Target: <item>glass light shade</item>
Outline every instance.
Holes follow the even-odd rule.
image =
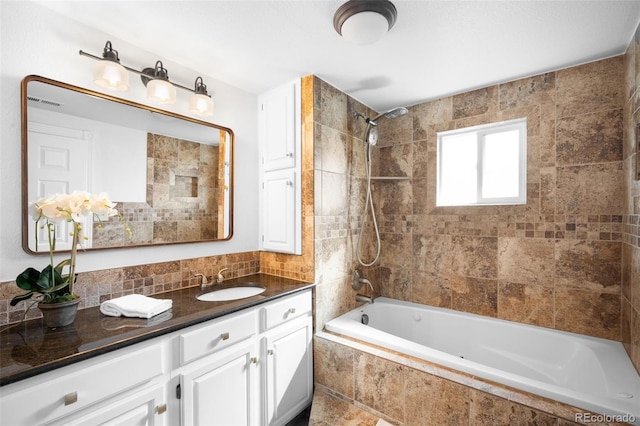
[[[156,78],[151,80],[147,84],[147,98],[152,101],[162,104],[172,104],[176,102],[176,88],[168,81]]]
[[[129,88],[129,74],[123,66],[116,62],[109,60],[100,60],[95,63],[94,68],[94,82],[99,86],[110,90],[119,91],[127,91]]]
[[[190,98],[188,108],[190,113],[197,115],[205,116],[209,116],[213,115],[214,108],[214,104],[212,99],[208,96],[203,94],[193,94]]]
[[[341,30],[341,34],[346,41],[359,45],[364,45],[373,43],[383,37],[389,29],[389,24],[386,18],[382,14],[375,12],[367,11],[355,14],[347,19],[342,25]]]

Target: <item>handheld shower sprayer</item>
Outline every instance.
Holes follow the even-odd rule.
[[[365,167],[367,175],[367,185],[365,205],[362,217],[362,223],[357,243],[356,252],[356,256],[360,264],[366,267],[374,265],[378,260],[380,256],[380,236],[373,204],[373,199],[371,193],[371,163],[372,149],[377,143],[378,139],[377,120],[383,117],[393,119],[404,115],[408,113],[407,107],[397,107],[380,114],[372,119],[357,111],[353,113],[354,119],[362,118],[367,124],[364,135],[365,145]],[[368,263],[363,261],[360,255],[361,249],[361,238],[364,231],[367,218],[367,213],[370,208],[377,242],[375,259]]]

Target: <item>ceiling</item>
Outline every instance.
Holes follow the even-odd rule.
[[[393,0],[398,12],[396,24],[382,40],[367,46],[348,45],[333,29],[333,15],[343,0],[308,1],[304,0],[275,1],[215,0],[68,1],[36,0],[46,7],[162,57],[246,91],[258,94],[292,79],[312,73],[379,112],[398,106],[408,106],[445,96],[591,61],[622,54],[632,38],[640,17],[640,0],[495,1],[473,0],[427,0],[417,1]],[[100,54],[101,49],[84,46],[89,52]],[[126,53],[119,52],[125,64]]]

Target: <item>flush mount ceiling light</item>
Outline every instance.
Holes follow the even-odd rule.
[[[336,31],[349,42],[360,45],[370,44],[378,40],[394,26],[397,16],[397,11],[393,3],[387,0],[350,0],[339,7],[334,16],[333,24]]]
[[[127,71],[140,75],[142,82],[147,88],[147,98],[151,101],[161,104],[172,104],[176,102],[176,87],[194,93],[189,100],[189,112],[196,115],[209,116],[213,114],[213,102],[201,77],[197,77],[193,89],[170,81],[167,69],[163,67],[162,61],[158,60],[153,68],[145,68],[141,71],[121,64],[119,59],[118,52],[112,48],[111,41],[106,41],[102,57],[96,56],[80,50],[79,54],[99,61],[94,68],[94,82],[101,87],[111,90],[126,91],[129,87],[129,76]]]

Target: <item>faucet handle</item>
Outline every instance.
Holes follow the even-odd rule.
[[[199,274],[194,274],[194,277],[201,277],[201,285],[206,285],[208,282],[207,278],[204,274],[198,273]]]
[[[221,273],[229,269],[227,268],[222,268],[218,273],[216,279],[217,283],[221,283],[224,281],[224,277]]]

